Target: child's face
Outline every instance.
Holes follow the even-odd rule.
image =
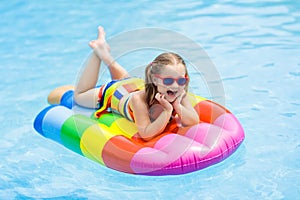
[[[187,83],[187,80],[186,73],[184,65],[180,64],[177,65],[168,65],[164,67],[160,74],[157,74],[153,76],[154,83],[157,87],[158,92],[165,96],[166,100],[170,102],[174,102],[176,98],[182,94]]]

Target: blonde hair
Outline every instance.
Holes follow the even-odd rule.
[[[166,52],[168,53],[163,53],[159,55],[149,64],[147,66],[145,70],[145,87],[146,99],[146,103],[150,106],[153,104],[155,100],[155,96],[157,92],[157,86],[154,85],[152,78],[152,74],[160,74],[163,68],[167,65],[176,65],[181,64],[184,66],[185,70],[185,76],[188,77],[188,73],[187,68],[185,62],[182,58],[182,57],[175,53],[171,52]],[[185,86],[185,90],[187,93],[188,88],[189,78],[188,81],[186,85]]]

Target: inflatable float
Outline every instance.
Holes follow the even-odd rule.
[[[62,93],[60,98],[55,105],[51,105],[42,110],[35,119],[34,124],[35,130],[45,137],[53,140],[63,145],[67,148],[77,153],[95,161],[107,167],[115,170],[132,174],[153,175],[171,175],[184,174],[202,169],[220,162],[228,157],[237,149],[244,139],[244,132],[242,127],[238,120],[230,111],[214,102],[193,94],[189,93],[190,100],[199,115],[200,123],[191,127],[181,127],[178,123],[178,119],[174,118],[167,126],[164,133],[149,141],[145,141],[140,138],[134,123],[117,114],[107,112],[102,114],[97,120],[94,116],[95,109],[87,109],[74,104],[72,87],[63,87],[63,90],[59,89],[55,90]]]

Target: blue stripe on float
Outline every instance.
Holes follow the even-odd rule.
[[[68,90],[70,91],[65,92],[61,99],[61,100],[60,104],[65,106],[66,107],[71,109],[73,106],[73,104],[74,100],[73,102],[74,91],[72,90]]]
[[[71,110],[63,106],[55,106],[46,113],[42,122],[42,131],[44,136],[53,140],[57,142],[62,143],[60,138],[61,130],[62,126],[66,120],[74,114],[75,113]]]
[[[39,133],[42,135],[44,135],[42,128],[42,125],[44,117],[49,110],[58,105],[52,105],[50,106],[49,106],[42,110],[36,117],[34,121],[34,129]]]

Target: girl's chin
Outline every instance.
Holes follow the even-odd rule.
[[[167,95],[165,97],[168,102],[172,103],[176,100],[177,96],[173,96]]]

